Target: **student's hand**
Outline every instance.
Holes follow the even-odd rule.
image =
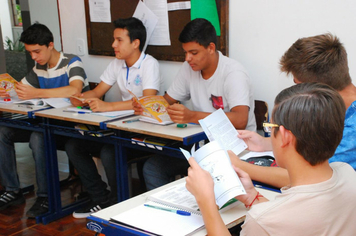
[[[244,140],[248,147],[248,150],[253,151],[259,152],[266,151],[271,151],[272,149],[272,145],[270,139],[271,138],[265,138],[255,132],[246,130],[238,130],[239,135],[237,136],[240,138]]]
[[[111,106],[109,102],[105,102],[98,98],[86,98],[84,101],[84,103],[87,103],[90,107],[90,109],[94,112],[100,112],[111,111]]]
[[[132,98],[132,105],[134,110],[134,114],[137,115],[142,115],[142,114],[144,110],[141,105],[140,102],[139,104],[135,98]]]
[[[246,191],[246,193],[245,195],[241,195],[234,197],[238,200],[242,202],[246,205],[250,204],[256,196],[257,195],[257,191],[255,188],[249,175],[245,172],[239,168],[233,165],[233,167],[240,179],[240,180]]]
[[[17,83],[16,86],[15,90],[19,98],[24,100],[29,99],[37,98],[38,92],[39,89],[33,87],[29,85],[20,83]]]
[[[198,203],[198,204],[202,201],[204,200],[211,201],[215,202],[214,187],[214,182],[209,172],[203,170],[195,160],[192,156],[189,160],[190,167],[188,169],[188,176],[186,179],[186,187],[188,191],[192,193],[195,197]]]
[[[184,105],[175,103],[177,104],[175,104],[168,106],[167,111],[172,121],[176,123],[188,123],[192,121],[193,120],[194,112],[185,107]]]
[[[233,151],[229,150],[227,151],[229,156],[229,157],[232,164],[233,165],[240,168],[240,163],[243,162],[245,162],[239,158]]]
[[[75,106],[82,106],[89,105],[75,98],[71,97],[69,98],[72,105]],[[83,98],[83,94],[81,93],[76,93],[78,94],[73,94],[72,96],[80,98]]]
[[[10,97],[9,93],[5,91],[7,90],[4,89],[0,89],[0,97]]]

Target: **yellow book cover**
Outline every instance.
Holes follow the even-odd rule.
[[[168,102],[165,100],[163,96],[157,95],[143,96],[145,97],[137,98],[130,90],[129,92],[141,105],[144,110],[144,111],[141,118],[139,119],[142,121],[160,124],[169,124],[173,123],[169,116],[166,108],[169,106]]]
[[[6,92],[10,93],[12,91],[16,92],[15,91],[16,82],[17,82],[12,76],[7,73],[2,73],[4,74],[0,74],[0,88],[5,90]]]

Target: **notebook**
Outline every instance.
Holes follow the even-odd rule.
[[[199,211],[198,205],[193,195],[185,188],[185,181],[181,183],[168,188],[151,195],[147,199],[145,203],[127,211],[111,217],[111,221],[121,226],[127,227],[150,233],[154,235],[190,235],[200,230],[205,227],[202,215]],[[173,209],[183,210],[192,214],[189,216],[184,216],[169,212],[145,206],[145,204]],[[240,203],[237,200],[233,199],[219,211],[222,212],[235,206]]]

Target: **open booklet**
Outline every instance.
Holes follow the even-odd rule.
[[[10,93],[15,92],[16,95],[15,89],[16,83],[17,82],[12,76],[7,73],[3,73],[5,74],[0,74],[0,88],[5,90],[6,92]]]
[[[16,101],[13,102],[17,104],[31,105],[41,107],[49,107],[60,108],[68,106],[72,105],[71,104],[68,98],[48,98],[44,99],[33,99],[23,100],[19,99]]]
[[[181,148],[182,152],[187,159],[187,160],[192,156],[193,156],[201,168],[209,172],[212,177],[214,181],[214,189],[215,197],[217,205],[221,208],[230,200],[236,196],[246,194],[246,192],[238,176],[235,171],[232,167],[227,151],[216,141],[212,141],[195,151],[195,146],[192,147],[191,153]]]
[[[9,98],[0,99],[0,102],[3,103],[11,103],[18,100],[17,94],[15,90],[16,84],[17,81],[10,75],[7,73],[3,73],[5,74],[0,74],[0,88],[1,90],[5,90],[10,96]]]
[[[246,143],[241,139],[237,137],[238,133],[237,131],[228,118],[223,110],[220,108],[203,119],[199,120],[199,122],[202,128],[210,141],[216,141],[226,150],[231,150],[237,155],[247,148]]]
[[[169,105],[167,101],[165,100],[163,96],[158,95],[154,95],[146,96],[139,98],[129,90],[128,89],[129,92],[137,101],[141,105],[144,110],[142,116],[140,117],[140,121],[149,122],[151,123],[163,125],[172,124],[173,122],[170,118],[166,109]]]

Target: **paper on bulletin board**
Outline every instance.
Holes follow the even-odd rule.
[[[111,0],[89,0],[89,5],[90,21],[92,22],[96,22],[111,23],[110,1]]]
[[[145,27],[146,27],[146,31],[147,35],[145,44],[143,50],[144,52],[146,48],[149,41],[152,36],[152,34],[157,25],[158,19],[158,18],[146,5],[146,4],[141,1],[139,1],[134,13],[133,16],[134,17],[141,20]]]
[[[169,24],[168,15],[167,4],[167,0],[143,0],[146,5],[159,19],[157,24],[148,43],[149,45],[164,46],[170,46],[171,44],[170,36],[169,31]]]
[[[209,20],[212,24],[216,30],[217,36],[221,35],[220,29],[220,25],[217,8],[215,0],[191,0],[191,20],[198,18],[203,18]]]
[[[185,10],[191,9],[191,6],[190,1],[181,1],[179,2],[175,2],[167,3],[167,7],[168,11]]]

